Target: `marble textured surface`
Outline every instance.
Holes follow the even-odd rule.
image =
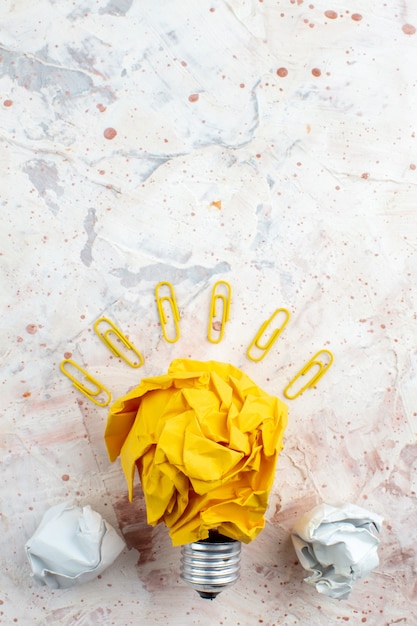
[[[1,444],[0,623],[40,625],[220,624],[255,625],[416,624],[417,454],[417,190],[416,96],[417,4],[409,0],[376,1],[284,0],[3,0],[0,7],[0,156],[2,333],[0,343],[2,371]],[[145,376],[164,372],[173,357],[226,360],[241,368],[268,392],[279,395],[302,364],[323,346],[333,351],[336,362],[315,388],[289,403],[289,421],[263,533],[244,549],[241,581],[210,604],[179,580],[179,550],[172,547],[164,527],[148,528],[140,489],[131,505],[119,464],[109,464],[102,439],[107,412],[83,398],[59,372],[59,361],[71,355],[119,396]],[[339,602],[321,596],[305,582],[288,536],[297,517],[321,501],[356,503],[383,516],[379,568],[365,581],[358,582],[348,600]],[[23,547],[49,506],[68,499],[92,506],[122,533],[129,547],[100,578],[80,588],[54,591],[33,584]],[[92,331],[93,322],[102,314],[111,317],[146,356],[145,366],[136,372],[110,354]],[[293,315],[276,346],[260,364],[249,361],[244,353],[260,322],[282,305]],[[212,284],[223,278],[233,285],[231,317],[224,340],[216,346],[206,340],[207,315]],[[174,283],[181,314],[181,339],[173,345],[162,340],[153,289],[161,279]]]

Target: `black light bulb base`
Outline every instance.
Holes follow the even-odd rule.
[[[213,599],[222,591],[233,585],[239,579],[241,548],[241,542],[226,537],[215,531],[210,531],[208,539],[183,545],[181,549],[181,578],[195,589],[203,599]]]

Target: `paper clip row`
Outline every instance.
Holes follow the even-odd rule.
[[[332,353],[328,350],[322,349],[313,356],[301,369],[286,386],[283,392],[284,395],[287,399],[292,400],[298,397],[307,389],[313,387],[329,368],[333,362],[334,358]],[[312,376],[298,389],[292,390],[293,387],[296,387],[296,383],[299,381],[303,382],[304,377],[312,371]],[[312,369],[316,368],[315,373]]]
[[[94,324],[94,329],[98,336],[114,355],[125,361],[130,367],[137,368],[143,366],[144,360],[142,355],[110,319],[101,316]],[[255,362],[261,361],[270,350],[286,326],[290,318],[290,312],[285,308],[277,308],[267,320],[263,322],[247,350],[247,357]],[[287,399],[292,400],[301,395],[305,390],[314,386],[330,367],[334,359],[333,354],[328,350],[322,349],[311,358],[286,386],[283,393]],[[219,281],[214,284],[212,291],[207,337],[210,342],[216,344],[222,340],[225,330],[225,325],[229,321],[232,289],[227,281]],[[165,281],[157,284],[155,290],[157,305],[164,337],[170,343],[176,342],[180,336],[179,322],[180,317],[174,289],[171,283]],[[71,359],[64,359],[60,365],[61,371],[72,381],[74,386],[97,406],[107,406],[111,400],[111,392]],[[281,318],[280,324],[270,335],[268,339],[264,337],[276,318]],[[83,380],[74,376],[66,367],[71,366],[82,376]],[[297,389],[298,380],[302,382],[311,370],[312,376]],[[161,290],[167,292],[163,295],[159,294]],[[213,336],[213,331],[218,334]]]

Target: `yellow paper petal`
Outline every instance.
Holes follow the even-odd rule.
[[[185,473],[190,477],[191,483],[194,478],[205,481],[216,481],[222,478],[235,464],[239,462],[243,455],[237,452],[198,436],[188,431],[185,438],[184,457],[184,465]]]
[[[216,396],[220,402],[220,406],[223,410],[227,410],[231,406],[233,399],[233,390],[227,382],[213,369],[211,376],[211,389],[215,392]]]
[[[161,472],[157,472],[153,471],[151,478],[149,475],[143,482],[143,487],[145,498],[148,523],[154,525],[162,519],[174,493],[175,493],[175,486],[172,480],[165,474]]]
[[[229,446],[233,449],[241,452],[245,455],[250,455],[250,444],[249,439],[246,433],[242,433],[238,427],[231,425],[229,433]]]
[[[115,461],[119,455],[122,447],[130,431],[134,424],[137,412],[137,408],[135,411],[117,414],[115,413],[109,416],[105,432],[105,437],[108,454],[111,462]]]

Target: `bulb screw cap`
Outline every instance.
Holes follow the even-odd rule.
[[[181,566],[180,573],[181,579],[191,585],[199,594],[202,599],[213,599],[222,591],[233,585],[239,579],[241,548],[241,542],[227,537],[215,531],[210,531],[208,539],[183,545],[181,549]]]

